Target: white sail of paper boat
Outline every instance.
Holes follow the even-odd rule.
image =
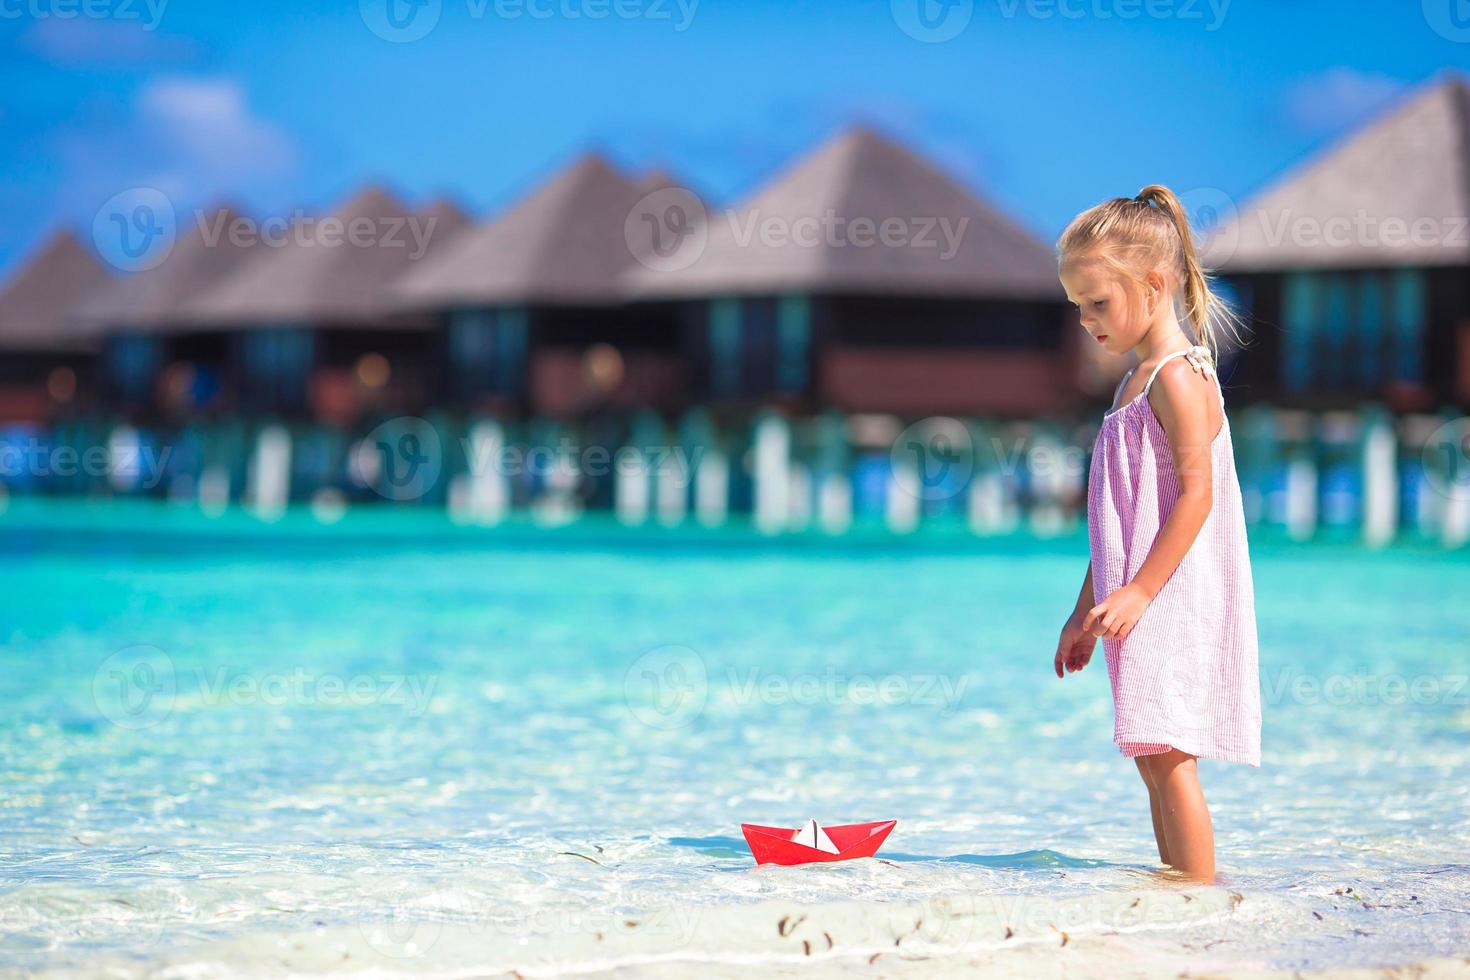
[[[832,841],[826,832],[820,827],[815,819],[810,819],[807,823],[800,827],[791,839],[796,842],[823,852],[834,854],[839,853],[839,849]]]

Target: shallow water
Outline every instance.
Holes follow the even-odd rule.
[[[1202,761],[1223,883],[1144,916],[1136,897],[1179,892],[1145,873],[1157,863],[1142,782],[1111,743],[1111,704],[1102,660],[1061,682],[1050,673],[1056,634],[1084,573],[1085,541],[1010,539],[766,543],[743,535],[597,530],[461,532],[430,519],[351,519],[334,528],[193,519],[148,511],[13,510],[1,518],[0,757],[4,759],[0,964],[77,970],[103,961],[145,973],[163,963],[262,969],[270,936],[312,934],[343,954],[299,970],[576,969],[647,963],[646,949],[761,963],[786,936],[740,939],[762,902],[814,903],[848,933],[884,929],[938,953],[1055,935],[1116,936],[1131,956],[1168,950],[1222,966],[1324,967],[1394,963],[1470,951],[1470,554],[1254,542],[1265,718],[1261,769]],[[792,869],[752,868],[739,823],[792,824],[813,816],[825,823],[898,818],[881,860]],[[903,923],[914,903],[930,912],[917,930]],[[862,915],[835,912],[848,902],[871,903]]]

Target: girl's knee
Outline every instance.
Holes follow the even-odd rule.
[[[1174,775],[1196,775],[1196,756],[1171,748],[1162,753],[1139,757],[1140,769],[1145,773],[1145,780],[1155,787]]]

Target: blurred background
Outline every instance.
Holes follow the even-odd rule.
[[[624,524],[754,525],[763,531],[1068,530],[1079,518],[1089,443],[1124,364],[1088,349],[1056,280],[1052,243],[1072,214],[1102,199],[1166,182],[1184,198],[1224,290],[1250,326],[1249,341],[1221,358],[1250,518],[1302,538],[1335,531],[1382,543],[1407,534],[1456,547],[1470,538],[1470,286],[1470,20],[1455,0],[1384,10],[1371,4],[1052,0],[724,3],[683,0],[370,0],[312,9],[265,3],[245,11],[165,0],[31,1],[0,18],[4,227],[0,229],[0,482],[7,499],[126,497],[332,523],[361,505],[422,507],[462,524],[560,524],[605,515]]]

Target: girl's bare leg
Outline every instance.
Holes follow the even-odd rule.
[[[1215,881],[1215,859],[1212,822],[1198,777],[1195,756],[1172,748],[1166,752],[1142,757],[1150,775],[1160,804],[1160,814],[1171,865],[1186,876],[1206,883]]]
[[[1152,777],[1144,757],[1135,757],[1135,761],[1148,791],[1152,822],[1161,864],[1166,866],[1170,865],[1169,855],[1162,817],[1159,795],[1152,781]]]

